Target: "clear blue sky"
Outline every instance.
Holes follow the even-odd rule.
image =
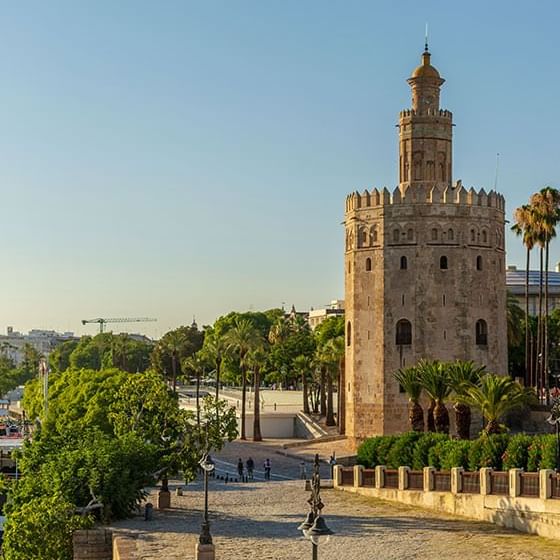
[[[155,336],[196,317],[203,324],[230,310],[263,309],[293,303],[299,308],[317,307],[343,295],[343,211],[345,194],[356,189],[396,185],[397,139],[395,125],[400,110],[411,105],[406,80],[421,55],[425,21],[429,21],[432,61],[446,79],[441,104],[455,113],[454,176],[467,186],[493,188],[497,151],[501,154],[499,189],[507,197],[508,215],[538,187],[560,184],[558,128],[560,118],[557,26],[560,10],[556,1],[523,2],[311,1],[113,1],[115,0],[1,2],[0,35],[0,126],[1,252],[0,327],[69,329],[78,332],[95,332],[94,326],[82,330],[79,319],[100,316],[154,316],[159,323],[129,326]],[[508,236],[508,263],[523,265],[523,251],[517,240]]]

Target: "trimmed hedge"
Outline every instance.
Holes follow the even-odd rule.
[[[506,470],[510,468],[522,468],[526,471],[536,471],[540,469],[554,469],[556,460],[556,440],[554,435],[531,436],[524,434],[511,435],[501,434],[488,436],[484,435],[475,440],[455,440],[444,434],[409,432],[396,436],[381,436],[367,439],[358,448],[357,463],[369,468],[382,465],[392,468],[408,466],[415,470],[420,470],[427,465],[446,471],[453,467],[462,467],[473,472],[482,467],[491,467],[496,470]]]

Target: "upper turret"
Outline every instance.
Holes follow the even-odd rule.
[[[430,110],[436,111],[439,110],[439,102],[440,88],[445,81],[440,75],[438,71],[430,62],[431,55],[426,48],[422,55],[422,64],[415,69],[410,77],[407,81],[412,89],[412,106],[413,110],[420,114],[426,113]]]

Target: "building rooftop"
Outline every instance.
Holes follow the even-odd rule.
[[[526,270],[519,270],[515,267],[509,267],[506,271],[506,282],[507,286],[525,286],[526,278]],[[548,281],[549,287],[560,287],[560,272],[554,271],[548,271]],[[529,286],[538,286],[540,282],[540,272],[537,270],[529,270]],[[545,275],[543,272],[543,285],[545,281]]]

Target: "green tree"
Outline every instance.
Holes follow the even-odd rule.
[[[63,372],[70,367],[70,359],[71,355],[78,346],[80,340],[72,339],[59,343],[49,355],[49,365],[52,371]]]
[[[487,423],[484,429],[486,434],[496,434],[502,431],[499,421],[507,412],[530,404],[534,398],[534,393],[513,380],[509,377],[492,374],[486,374],[480,380],[478,384],[466,388],[460,397],[461,401],[480,410]]]
[[[267,350],[263,340],[263,343],[253,348],[248,355],[248,365],[252,368],[253,372],[254,402],[253,429],[253,441],[262,441],[262,437],[260,421],[260,396],[261,374],[262,369],[265,367],[267,359]]]

